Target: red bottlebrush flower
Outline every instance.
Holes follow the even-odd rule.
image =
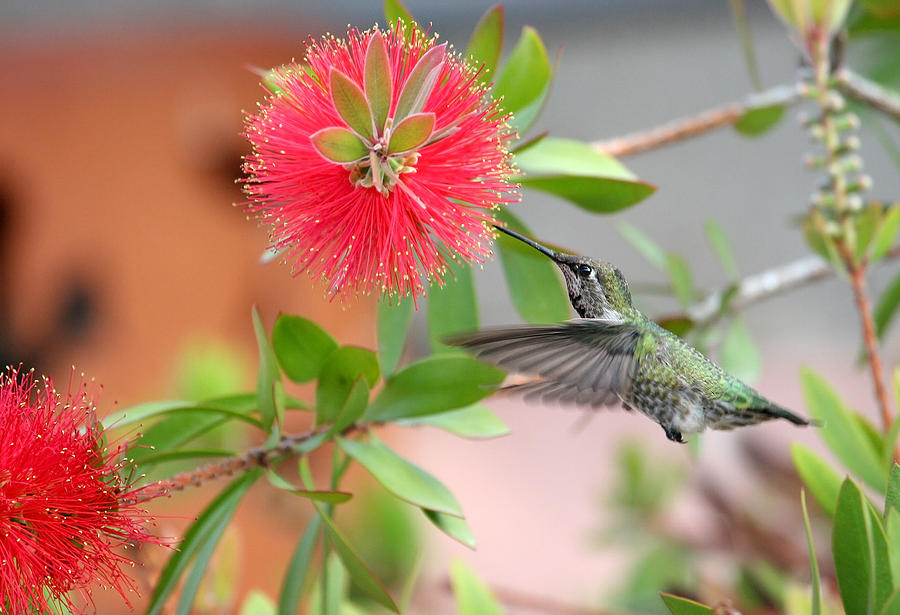
[[[251,200],[249,210],[271,225],[272,248],[284,252],[295,271],[323,277],[332,295],[375,290],[401,296],[423,292],[428,281],[443,275],[448,259],[482,262],[490,252],[492,209],[517,199],[506,143],[513,136],[496,103],[490,100],[474,69],[421,32],[409,32],[400,25],[388,32],[349,30],[347,42],[330,37],[309,44],[304,65],[292,64],[273,70],[271,80],[277,89],[246,122],[245,135],[254,146],[243,167],[249,178],[244,188]]]
[[[136,507],[134,493],[120,476],[122,450],[108,451],[102,443],[102,429],[95,420],[94,405],[83,382],[63,396],[57,393],[48,378],[38,385],[32,372],[22,373],[10,367],[0,377],[0,561],[0,614],[48,613],[51,607],[67,606],[72,612],[79,612],[70,591],[90,602],[92,584],[96,583],[117,589],[128,603],[125,591],[135,589],[133,582],[121,571],[121,564],[132,564],[117,548],[143,542],[160,542],[141,528],[147,516]]]

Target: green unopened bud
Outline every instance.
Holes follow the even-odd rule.
[[[837,31],[843,22],[851,5],[851,0],[769,0],[769,4],[773,10],[787,25],[800,33],[804,38],[816,29],[826,29],[831,36]]]
[[[867,191],[872,188],[872,180],[871,176],[864,174],[858,176],[855,180],[849,183],[846,187],[847,193],[855,193]]]
[[[848,210],[852,212],[858,212],[862,210],[864,206],[864,202],[862,198],[859,194],[852,194],[847,196],[845,203]]]
[[[841,155],[857,151],[860,147],[861,144],[858,136],[854,134],[849,134],[844,137],[835,151],[836,155]]]
[[[836,129],[840,131],[853,130],[857,130],[860,126],[860,118],[854,113],[850,112],[834,117],[834,125]]]

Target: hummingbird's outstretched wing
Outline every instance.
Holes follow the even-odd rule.
[[[637,368],[635,353],[641,334],[634,326],[620,319],[577,319],[558,324],[542,326],[520,326],[491,329],[449,338],[446,343],[470,349],[479,358],[510,371],[541,376],[541,381],[516,386],[519,391],[546,401],[559,401],[600,406],[615,404],[624,398],[629,391]]]

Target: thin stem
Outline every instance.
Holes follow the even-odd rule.
[[[325,433],[331,428],[328,424],[299,434],[284,436],[274,448],[256,447],[238,455],[207,464],[195,469],[177,474],[169,478],[154,482],[139,489],[133,494],[134,502],[139,503],[170,494],[175,491],[181,491],[188,487],[198,487],[209,481],[225,476],[231,476],[238,472],[244,472],[256,467],[266,467],[283,457],[296,454],[295,447]],[[364,428],[358,425],[351,425],[341,434],[347,434]]]
[[[726,104],[700,113],[690,117],[678,119],[658,127],[612,139],[595,141],[589,145],[599,152],[618,157],[628,156],[701,135],[717,128],[734,124],[749,111],[780,104],[790,105],[800,101],[798,85],[782,85],[748,97],[745,101]]]
[[[893,422],[893,417],[887,389],[884,382],[882,362],[867,292],[866,277],[867,264],[863,262],[858,264],[854,262],[851,255],[845,251],[843,255],[849,273],[855,300],[863,331],[863,338],[871,370],[876,399],[879,405],[883,427],[885,431],[889,430]],[[895,457],[900,458],[895,452]]]
[[[896,120],[900,121],[900,93],[886,88],[861,76],[846,68],[840,68],[835,74],[836,83],[839,89],[848,96],[866,104],[871,107],[891,117]]]
[[[682,314],[667,316],[666,319],[687,318],[698,326],[708,325],[716,321],[722,314],[722,303],[729,294],[733,292],[727,313],[741,310],[753,304],[818,281],[834,276],[836,271],[826,262],[818,257],[809,256],[744,278],[735,284],[731,284],[707,295],[703,300],[691,306]],[[900,244],[885,254],[884,260],[891,260],[900,257]]]

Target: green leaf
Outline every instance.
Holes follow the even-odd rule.
[[[402,23],[408,26],[415,27],[416,23],[411,14],[401,0],[384,0],[384,12],[387,22],[392,27],[397,24],[398,20]]]
[[[878,614],[892,592],[892,581],[885,534],[879,516],[873,513],[862,492],[850,479],[846,479],[841,487],[835,512],[832,545],[836,575],[846,613],[861,614]]]
[[[252,310],[252,318],[259,354],[259,362],[256,391],[259,409],[265,431],[269,432],[275,420],[276,412],[273,384],[281,379],[277,360],[262,323],[256,305]]]
[[[244,412],[236,411],[226,407],[218,407],[215,403],[180,401],[167,401],[149,402],[140,404],[108,416],[104,419],[103,424],[106,428],[119,428],[170,415],[176,415],[187,412],[199,417],[205,415],[214,416],[226,421],[232,419],[251,424],[258,427],[262,426],[260,421]]]
[[[900,224],[900,204],[893,204],[889,208],[883,218],[874,238],[871,258],[871,262],[874,263],[882,259],[891,248],[895,242]]]
[[[759,351],[742,318],[737,316],[732,318],[729,324],[719,350],[719,361],[723,369],[735,375],[740,379],[751,383],[759,377],[761,370],[761,359]]]
[[[390,305],[388,297],[383,297],[378,306],[377,323],[378,353],[382,370],[386,378],[391,375],[399,362],[403,352],[413,312],[413,302],[409,300],[397,299],[396,305]]]
[[[355,423],[363,415],[368,404],[370,389],[364,377],[360,375],[351,388],[344,403],[338,413],[331,427],[328,432],[328,438],[341,433]]]
[[[368,443],[339,437],[337,441],[341,449],[364,467],[389,491],[399,498],[419,507],[460,517],[464,516],[459,503],[450,491],[434,477],[417,466],[404,459],[382,443],[374,439]]]
[[[180,450],[161,452],[151,451],[146,455],[139,458],[141,472],[146,472],[147,468],[167,462],[188,460],[217,458],[234,456],[238,454],[235,450],[213,449],[188,449],[186,450]]]
[[[474,550],[477,545],[475,538],[465,519],[458,517],[425,509],[422,509],[426,517],[441,531],[462,544]]]
[[[300,383],[309,381],[318,377],[327,359],[338,346],[337,342],[323,329],[312,321],[302,317],[282,314],[277,318],[273,327],[272,342],[275,354],[281,367],[289,378],[294,382]]]
[[[410,74],[399,95],[394,116],[394,122],[398,123],[411,114],[419,113],[423,108],[437,80],[446,56],[446,43],[433,47],[420,57]]]
[[[632,245],[643,258],[660,271],[667,271],[667,257],[665,251],[660,247],[658,243],[639,229],[629,223],[622,221],[617,225],[617,229],[622,236]]]
[[[392,132],[387,150],[389,154],[395,154],[413,150],[423,144],[431,137],[435,124],[435,113],[414,113],[409,115],[397,124]]]
[[[269,469],[267,472],[267,478],[270,484],[277,488],[308,499],[331,504],[339,504],[349,501],[352,497],[352,493],[337,491],[329,491],[300,489],[279,475],[273,470]]]
[[[689,599],[676,596],[666,593],[659,594],[666,606],[673,615],[713,615],[713,610],[709,607]]]
[[[880,296],[873,312],[873,318],[878,339],[882,339],[884,335],[894,318],[900,306],[900,272],[890,281]]]
[[[449,334],[473,331],[478,328],[478,308],[471,266],[451,262],[443,287],[436,281],[429,292],[427,320],[432,351],[436,354],[462,354],[461,349],[444,345],[439,341]]]
[[[571,313],[566,290],[560,279],[558,269],[552,261],[529,246],[504,234],[500,234],[497,241],[510,297],[518,313],[525,321],[533,323],[553,323],[567,319]],[[505,209],[497,211],[497,218],[505,223],[509,228],[527,235],[531,234],[527,227]]]
[[[856,262],[861,262],[869,247],[881,223],[882,217],[882,208],[880,204],[875,203],[871,203],[861,211],[857,212],[851,219],[854,226],[856,235],[855,242],[855,258]]]
[[[695,298],[692,277],[689,267],[683,259],[677,255],[671,253],[666,255],[666,270],[675,295],[683,307],[687,308],[692,304]]]
[[[206,574],[209,562],[227,526],[227,517],[223,522],[211,528],[202,545],[197,552],[191,564],[191,570],[183,583],[175,615],[190,615],[201,582]]]
[[[469,407],[415,418],[398,420],[397,424],[408,425],[426,425],[439,428],[461,437],[472,438],[495,438],[509,433],[509,429],[491,410],[479,404]]]
[[[381,32],[376,31],[370,39],[366,54],[364,70],[364,88],[366,97],[369,102],[375,124],[376,130],[381,131],[388,116],[392,94],[392,75],[386,45]]]
[[[501,615],[505,612],[486,584],[482,581],[459,559],[454,559],[451,564],[450,578],[459,615]]]
[[[893,584],[894,588],[900,588],[900,513],[892,507],[886,510],[885,525],[892,576]]]
[[[754,108],[746,111],[734,125],[735,130],[744,136],[753,137],[762,135],[779,123],[783,116],[785,111],[785,106],[782,104],[774,104],[767,106]]]
[[[900,589],[893,592],[882,608],[880,615],[900,615]]]
[[[328,537],[353,581],[358,587],[377,603],[394,612],[399,613],[399,609],[385,588],[350,545],[320,504],[313,502],[315,507],[325,526]]]
[[[493,97],[501,99],[500,105],[507,112],[516,113],[533,104],[542,102],[552,77],[552,67],[544,44],[536,30],[528,26],[525,26],[516,45],[505,63],[499,70],[492,92]],[[519,133],[524,134],[530,126],[514,118],[511,123]]]
[[[476,26],[470,38],[464,55],[476,69],[480,67],[482,71],[480,77],[483,82],[489,82],[500,58],[503,39],[504,13],[503,6],[498,4],[489,8],[484,14]]]
[[[794,442],[791,446],[791,456],[798,473],[806,486],[810,491],[824,512],[833,518],[841,483],[841,478],[824,460],[804,444]]]
[[[559,196],[589,211],[597,213],[611,213],[628,207],[644,199],[655,191],[655,187],[639,180],[615,158],[599,152],[580,141],[547,137],[514,156],[516,164],[526,174],[518,179],[522,185]]]
[[[885,506],[884,516],[887,516],[889,508],[893,508],[900,512],[900,465],[893,463],[891,469],[888,483],[886,491]]]
[[[844,405],[841,400],[825,381],[809,369],[803,369],[802,380],[806,402],[811,415],[824,423],[819,432],[822,438],[840,460],[853,472],[879,491],[884,489],[887,479],[887,470],[881,462],[881,451],[875,448],[858,421],[854,419],[854,413]]]
[[[708,239],[720,262],[726,274],[730,280],[736,280],[739,276],[739,272],[729,240],[722,227],[715,220],[708,220],[704,226]]]
[[[315,150],[326,159],[332,162],[341,164],[359,160],[368,156],[369,150],[365,143],[353,132],[343,127],[326,127],[310,135],[310,140]]]
[[[336,110],[347,125],[351,129],[358,135],[368,141],[373,143],[373,125],[372,114],[364,92],[351,78],[336,68],[332,68],[330,72],[330,81],[331,97]]]
[[[817,560],[809,518],[806,503],[805,494],[801,488],[801,506],[807,542],[810,568],[810,575],[812,587],[811,592],[811,603],[812,601],[811,615],[820,615],[821,609],[821,578]]]
[[[315,545],[321,529],[321,520],[320,516],[314,516],[310,522],[297,545],[291,559],[282,584],[278,607],[278,615],[296,615],[299,609],[301,596],[312,558]]]
[[[362,376],[370,387],[374,386],[379,377],[380,372],[376,355],[370,350],[354,346],[341,346],[330,355],[320,373],[316,393],[316,424],[321,425],[335,422],[345,404],[358,378]]]
[[[381,422],[399,419],[425,416],[468,406],[491,394],[504,378],[505,372],[470,357],[430,357],[414,363],[394,375],[369,407],[364,417],[366,421]]]
[[[226,487],[200,515],[187,531],[177,550],[173,552],[156,583],[147,608],[146,615],[156,615],[161,612],[165,603],[178,584],[179,580],[194,556],[200,550],[210,541],[216,542],[231,518],[242,497],[253,483],[261,474],[261,470],[257,468],[249,471]]]

